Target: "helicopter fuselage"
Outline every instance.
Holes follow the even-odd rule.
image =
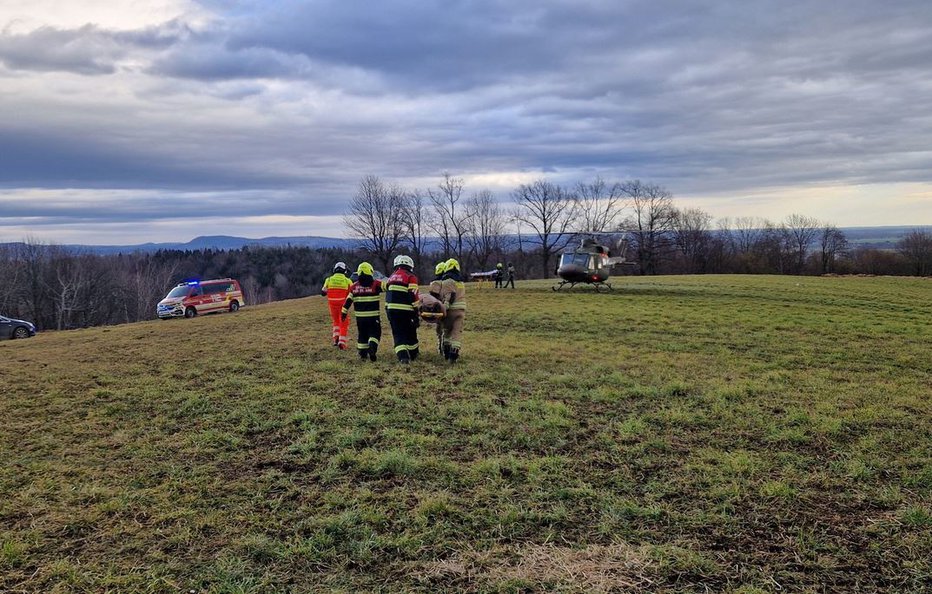
[[[560,278],[570,283],[603,283],[609,279],[608,270],[604,268],[596,269],[592,269],[573,263],[568,263],[558,267],[557,273]]]

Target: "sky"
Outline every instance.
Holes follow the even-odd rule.
[[[744,0],[735,3],[716,0],[379,0],[276,0],[0,0],[0,242],[31,238],[61,243],[114,244],[187,240],[199,235],[345,235],[340,219],[362,176],[373,174],[412,189],[437,185],[444,171],[463,178],[468,193],[489,189],[505,204],[514,186],[540,178],[570,186],[578,181],[639,179],[666,186],[681,207],[699,207],[718,217],[758,216],[778,220],[797,212],[842,226],[932,225],[932,4],[925,0]]]

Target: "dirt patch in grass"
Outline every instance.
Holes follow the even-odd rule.
[[[625,544],[595,545],[578,548],[548,544],[544,545],[526,545],[516,547],[458,553],[445,560],[417,564],[412,572],[420,581],[461,587],[465,591],[477,591],[491,586],[500,589],[519,591],[523,588],[557,588],[561,591],[600,593],[644,591],[655,582],[650,576],[655,574],[657,565],[643,551]]]

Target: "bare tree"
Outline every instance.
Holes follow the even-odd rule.
[[[620,221],[625,202],[621,184],[617,183],[607,184],[600,176],[588,183],[579,182],[575,188],[575,196],[577,203],[577,230],[583,232],[601,233],[615,230]]]
[[[473,254],[480,269],[485,270],[489,266],[491,257],[496,254],[501,254],[504,250],[503,240],[504,238],[507,218],[502,208],[495,199],[491,191],[483,190],[469,198],[469,207],[471,218],[467,240],[471,253]]]
[[[688,208],[681,210],[674,209],[672,222],[674,242],[683,257],[686,272],[691,274],[700,272],[704,272],[711,240],[711,231],[712,215],[698,208]]]
[[[670,250],[671,241],[670,236],[673,226],[675,209],[673,205],[673,197],[667,190],[657,185],[634,180],[623,184],[622,191],[630,200],[633,212],[632,219],[625,225],[630,227],[629,233],[633,238],[641,274],[656,274],[659,265]]]
[[[20,280],[22,276],[22,267],[21,262],[15,257],[14,248],[6,246],[0,246],[0,290],[0,313],[6,313],[18,309],[21,289]]]
[[[463,262],[467,245],[465,238],[469,230],[470,218],[470,213],[464,198],[464,183],[462,179],[455,177],[450,172],[443,172],[443,178],[436,188],[428,188],[427,194],[434,212],[432,223],[433,230],[441,238],[444,257],[454,256]]]
[[[426,270],[426,265],[424,258],[427,252],[428,238],[428,215],[423,194],[419,189],[404,194],[402,211],[403,233],[402,243],[408,248],[415,261],[416,265],[421,271]]]
[[[824,274],[835,272],[837,259],[847,254],[848,242],[844,233],[834,225],[827,224],[822,227],[820,237],[821,259],[821,272]]]
[[[790,215],[784,220],[783,227],[786,237],[787,250],[792,262],[791,270],[796,273],[802,273],[809,248],[819,234],[819,222],[814,218],[795,213]]]
[[[368,175],[360,181],[355,195],[350,204],[349,211],[344,217],[344,223],[354,236],[363,241],[363,249],[379,262],[385,271],[389,270],[393,255],[401,244],[404,233],[403,209],[404,203],[404,192],[396,188],[387,188],[378,176]]]
[[[913,273],[917,276],[924,276],[928,274],[932,274],[932,233],[922,229],[915,229],[904,236],[897,244],[897,251],[908,261]]]
[[[763,233],[763,230],[766,226],[765,222],[755,217],[737,217],[734,221],[733,229],[731,234],[733,249],[739,254],[751,254]]]
[[[550,262],[554,253],[566,246],[572,238],[572,227],[576,219],[576,203],[572,196],[561,187],[541,179],[528,184],[523,184],[513,191],[512,196],[517,206],[512,218],[531,228],[537,238],[530,240],[539,246],[544,278],[549,278]]]

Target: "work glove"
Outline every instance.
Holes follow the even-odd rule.
[[[326,288],[322,288],[320,294],[322,296],[327,296],[328,292]]]
[[[346,313],[341,313],[341,321],[346,321],[346,320],[348,316]]]

